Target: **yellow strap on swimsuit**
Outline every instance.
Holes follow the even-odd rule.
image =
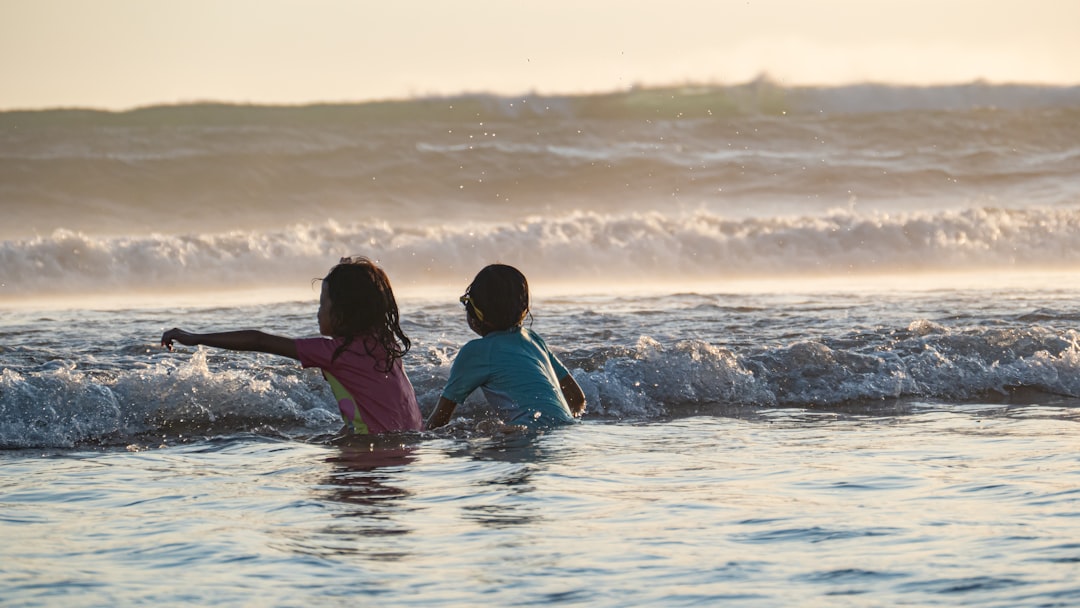
[[[328,381],[339,406],[339,410],[345,423],[351,427],[354,434],[364,435],[369,434],[369,429],[361,415],[355,399],[343,385],[331,374],[324,370],[323,372],[324,378]]]

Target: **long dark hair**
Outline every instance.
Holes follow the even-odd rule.
[[[481,312],[482,322],[492,329],[498,331],[522,325],[529,312],[529,288],[525,276],[514,267],[503,264],[493,264],[485,267],[478,273],[468,288],[467,293],[473,306]]]
[[[411,342],[400,327],[399,312],[389,279],[385,272],[365,257],[342,258],[339,264],[333,267],[323,280],[326,286],[330,307],[329,315],[334,332],[344,338],[343,343],[334,351],[333,360],[345,351],[354,340],[362,337],[367,354],[372,354],[373,347],[368,340],[373,340],[382,347],[385,356],[380,371],[390,372],[395,359],[401,359],[411,346]]]

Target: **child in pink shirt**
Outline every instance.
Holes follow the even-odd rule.
[[[233,350],[266,352],[299,360],[302,366],[320,368],[332,389],[347,427],[355,434],[374,434],[401,431],[420,431],[423,424],[413,388],[400,361],[410,346],[410,341],[400,328],[398,309],[387,274],[366,258],[343,258],[323,279],[318,315],[319,332],[325,337],[294,339],[252,330],[198,334],[174,328],[162,334],[161,344],[171,350],[174,341],[189,346],[202,345]]]

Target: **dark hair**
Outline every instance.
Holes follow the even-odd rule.
[[[485,324],[495,331],[508,329],[522,324],[529,312],[529,290],[527,281],[524,275],[514,267],[502,264],[493,264],[485,267],[478,273],[468,288],[467,293],[474,307],[479,310]],[[469,311],[476,316],[475,311]]]
[[[394,359],[401,359],[411,346],[411,342],[400,327],[399,312],[389,279],[385,272],[366,257],[341,258],[340,263],[332,268],[324,279],[330,304],[329,313],[333,330],[345,340],[337,349],[331,359],[336,359],[356,338],[362,338],[368,354],[373,354],[370,339],[381,345],[385,354],[382,371],[389,372],[392,368]]]

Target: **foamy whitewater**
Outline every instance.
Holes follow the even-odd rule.
[[[0,113],[0,528],[0,603],[7,605],[477,605],[916,605],[1059,606],[1080,604],[1080,281],[1080,88],[983,84],[931,87],[787,88],[760,80],[740,86],[646,89],[578,97],[476,95],[348,105],[281,107],[211,105],[153,107],[119,113],[73,110]],[[317,279],[346,254],[375,258],[392,278],[412,348],[404,361],[426,416],[438,398],[456,351],[470,338],[457,297],[482,265],[498,261],[521,267],[533,286],[533,325],[571,369],[590,403],[582,424],[536,436],[491,436],[483,431],[484,399],[474,394],[448,430],[370,441],[333,441],[341,422],[325,380],[288,359],[259,354],[159,346],[160,333],[173,325],[197,331],[255,328],[289,336],[316,333]]]

